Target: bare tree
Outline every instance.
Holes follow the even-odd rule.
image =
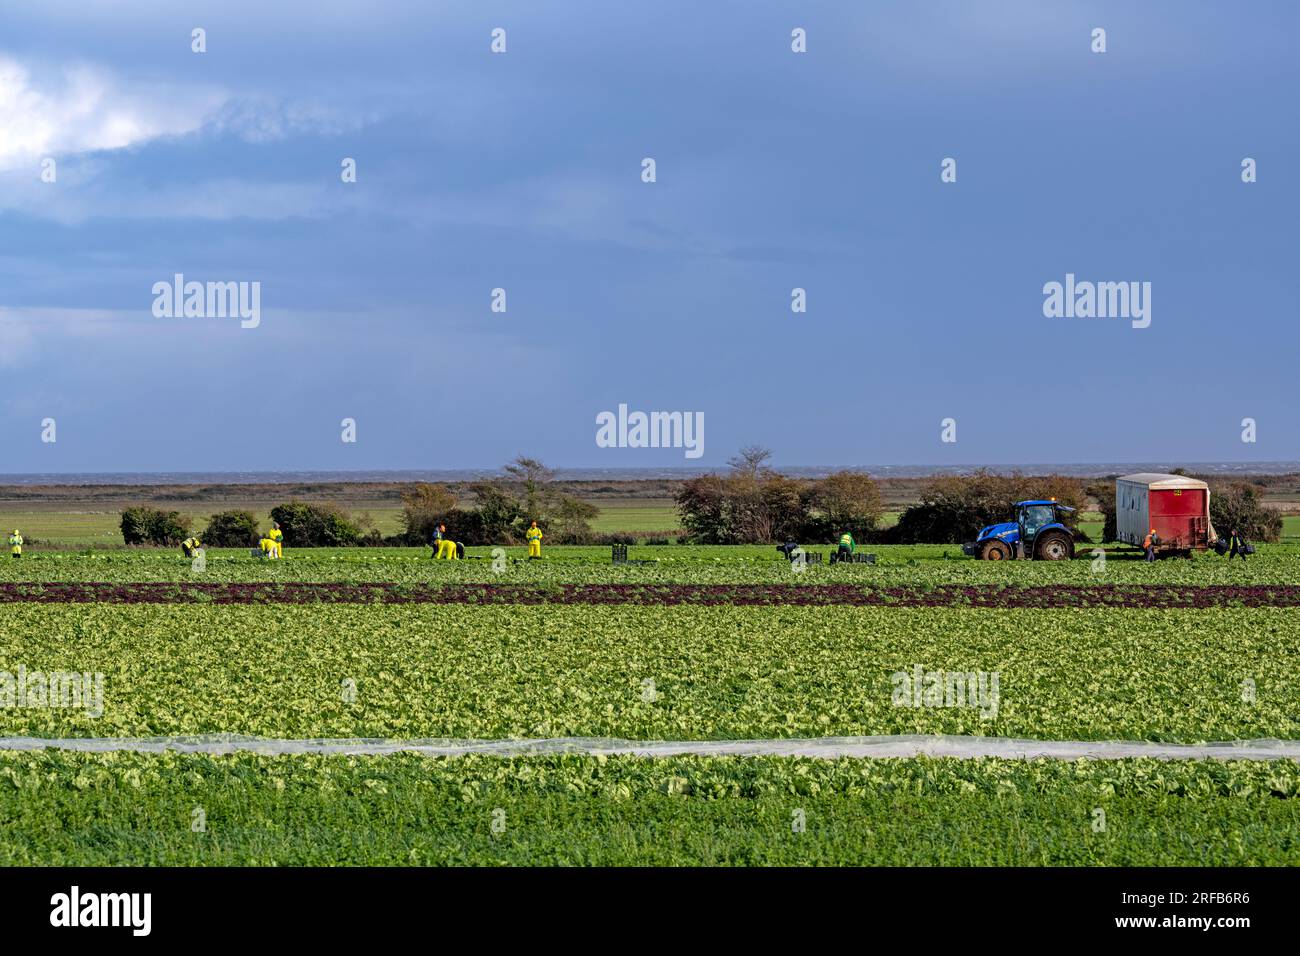
[[[765,463],[772,457],[772,450],[756,444],[743,446],[737,454],[728,460],[732,473],[738,477],[755,479],[769,470]]]

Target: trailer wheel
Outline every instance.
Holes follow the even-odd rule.
[[[1074,554],[1073,540],[1067,535],[1059,531],[1053,531],[1041,536],[1036,544],[1036,554],[1038,559],[1051,561],[1072,559]]]
[[[1002,542],[997,540],[992,540],[984,544],[981,549],[980,558],[984,560],[996,561],[1009,560],[1011,557],[1010,549]]]

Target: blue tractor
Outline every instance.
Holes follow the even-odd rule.
[[[1074,535],[1061,519],[1061,513],[1076,510],[1051,500],[1028,500],[1015,503],[1016,520],[987,526],[980,531],[976,540],[962,545],[965,554],[987,560],[1007,560],[1018,558],[1045,560],[1068,560],[1074,557]]]

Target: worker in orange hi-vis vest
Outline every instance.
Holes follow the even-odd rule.
[[[1145,560],[1153,563],[1156,559],[1156,547],[1159,542],[1159,538],[1155,529],[1151,529],[1149,534],[1144,539],[1143,544],[1143,548],[1145,552]]]

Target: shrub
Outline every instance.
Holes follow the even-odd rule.
[[[515,533],[518,523],[522,521],[523,514],[519,505],[501,483],[496,481],[481,481],[470,486],[476,500],[475,511],[478,516],[480,544],[515,544]]]
[[[799,538],[809,541],[834,542],[843,531],[848,530],[857,540],[864,541],[872,538],[881,515],[881,496],[876,482],[864,472],[844,470],[832,474],[813,483],[804,494],[810,508],[807,524]]]
[[[525,522],[536,520],[540,523],[548,510],[548,500],[553,494],[551,486],[555,477],[555,471],[547,467],[539,460],[520,455],[515,460],[504,467],[507,481],[520,492],[517,505]]]
[[[731,503],[728,496],[726,480],[716,475],[703,475],[685,481],[675,499],[685,533],[683,540],[706,544],[733,543],[734,532],[731,522]]]
[[[444,522],[446,529],[445,536],[450,540],[471,545],[495,544],[499,542],[491,538],[485,529],[481,514],[477,510],[455,509],[447,514]],[[429,544],[428,540],[421,543]]]
[[[334,547],[355,545],[361,537],[360,529],[343,509],[331,503],[313,504],[292,501],[272,508],[271,518],[280,525],[285,545],[291,547]]]
[[[153,509],[142,507],[132,507],[121,511],[120,522],[121,533],[126,544],[131,545],[143,544],[147,542],[149,530],[149,516]]]
[[[550,515],[538,522],[546,536],[555,544],[587,544],[593,535],[589,522],[597,516],[598,510],[595,506],[576,498],[560,495],[555,497]]]
[[[148,544],[164,546],[176,546],[189,535],[191,519],[176,512],[166,512],[146,506],[138,506],[122,510],[120,525],[125,544]]]
[[[638,544],[635,535],[627,533],[604,533],[593,536],[593,543],[602,546],[608,546],[617,544],[632,545]]]
[[[403,509],[400,517],[405,543],[413,545],[428,544],[437,525],[445,522],[456,506],[456,497],[442,485],[418,483],[410,490],[401,494]]]
[[[233,510],[213,514],[209,519],[207,527],[200,535],[200,539],[206,547],[224,547],[241,548],[256,544],[258,536],[258,520],[252,513],[245,511]]]
[[[1079,480],[1059,475],[1033,477],[1016,474],[1004,476],[981,469],[970,475],[937,477],[930,480],[923,489],[921,502],[905,510],[887,538],[896,543],[959,543],[972,540],[983,526],[1013,519],[1015,501],[1035,498],[1054,498],[1062,504],[1079,510],[1085,497]],[[1077,528],[1078,510],[1061,515],[1063,522],[1072,529]]]
[[[1226,538],[1235,529],[1250,541],[1275,542],[1280,538],[1283,525],[1282,517],[1275,511],[1266,507],[1259,489],[1249,483],[1237,482],[1222,488],[1212,489],[1210,503],[1211,520],[1217,534]]]
[[[765,543],[797,537],[807,528],[809,517],[809,502],[803,483],[766,469],[735,467],[732,474],[724,477],[713,475],[698,476],[683,483],[676,500],[685,533],[684,540],[705,544],[732,544]]]

